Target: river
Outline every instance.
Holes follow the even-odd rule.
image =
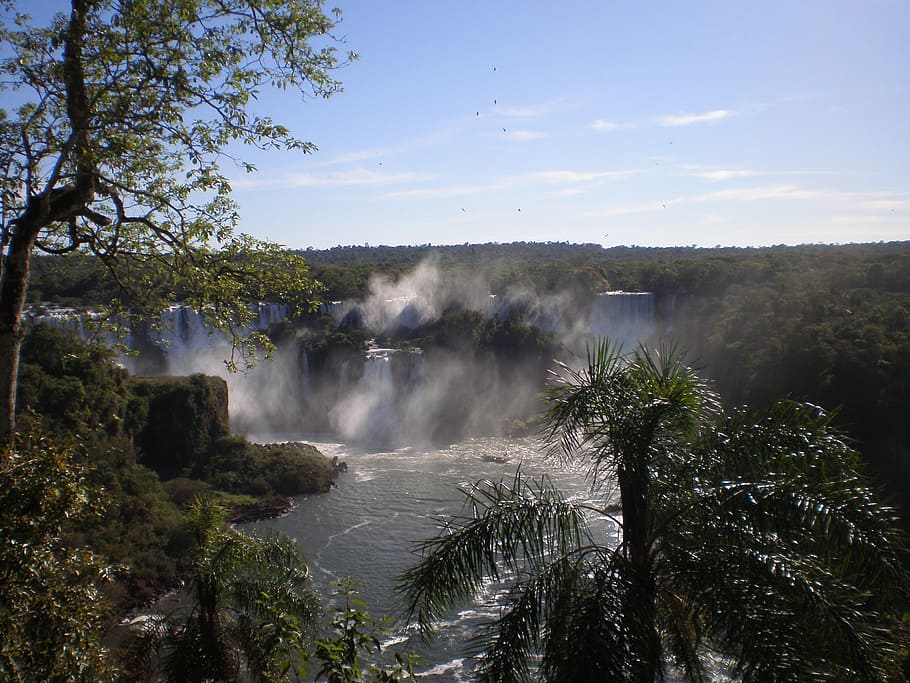
[[[401,617],[394,590],[398,575],[417,561],[416,546],[436,533],[438,515],[459,514],[465,496],[458,490],[482,479],[511,481],[519,465],[523,474],[535,477],[547,473],[567,497],[588,498],[591,494],[583,467],[570,468],[544,455],[535,439],[481,437],[440,448],[409,447],[391,451],[375,452],[343,444],[301,439],[313,444],[329,457],[337,456],[348,464],[348,471],[340,475],[336,486],[329,493],[298,497],[289,515],[245,526],[251,530],[276,529],[297,540],[308,562],[318,588],[327,595],[334,580],[347,576],[358,583],[362,596],[372,615]],[[489,594],[453,612],[440,628],[437,637],[428,648],[415,638],[407,642],[408,627],[399,623],[389,640],[421,655],[425,660],[418,670],[424,674],[422,680],[435,683],[467,681],[471,665],[468,643],[484,620],[495,613]]]

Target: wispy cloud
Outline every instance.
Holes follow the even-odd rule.
[[[724,181],[738,178],[753,177],[807,176],[818,175],[836,175],[831,171],[803,170],[760,170],[737,168],[728,168],[694,165],[684,165],[680,167],[682,175],[700,178],[713,182]]]
[[[660,126],[671,127],[685,126],[694,124],[719,121],[727,118],[737,113],[727,109],[717,109],[705,113],[699,114],[666,115],[659,117],[657,121]]]
[[[316,187],[369,186],[379,186],[427,181],[431,177],[415,173],[390,173],[362,168],[355,168],[349,170],[325,173],[288,173],[277,176],[248,176],[232,181],[232,187],[239,190],[266,187],[280,189]]]
[[[772,185],[730,189],[679,197],[672,200],[674,203],[687,202],[732,201],[748,202],[776,200],[832,200],[843,198],[843,193],[830,190],[818,190],[808,189],[795,185]]]
[[[533,181],[538,181],[548,184],[565,184],[588,183],[596,181],[617,180],[644,173],[642,169],[626,169],[622,170],[583,172],[564,170],[555,170],[534,172],[514,177],[521,178],[526,178]]]
[[[740,113],[730,109],[717,109],[708,112],[692,114],[689,113],[657,116],[646,119],[621,122],[603,118],[594,120],[590,125],[593,130],[605,132],[620,130],[633,130],[657,126],[662,127],[675,127],[686,126],[701,123],[709,123],[719,121]]]
[[[878,215],[874,214],[872,215],[840,215],[832,217],[829,222],[835,224],[861,224],[892,225],[907,225],[908,223],[906,216],[896,216],[892,214]]]
[[[382,198],[389,199],[408,199],[443,198],[461,196],[467,196],[491,192],[509,188],[508,184],[502,181],[493,181],[488,183],[452,185],[410,189],[385,193]]]
[[[347,151],[338,154],[328,159],[316,161],[316,165],[323,166],[336,166],[372,160],[379,160],[407,153],[443,145],[451,141],[474,123],[474,116],[451,121],[442,122],[433,128],[398,142],[394,142],[387,145]]]
[[[863,203],[864,208],[872,210],[903,212],[910,211],[910,198],[905,197],[903,198],[875,199],[871,199]]]
[[[796,201],[812,201],[821,203],[841,211],[852,211],[859,209],[886,211],[892,210],[896,212],[901,207],[910,208],[910,200],[903,194],[876,192],[845,192],[831,188],[814,189],[806,188],[796,185],[764,185],[751,187],[734,188],[702,193],[683,195],[665,199],[612,206],[589,213],[590,217],[607,217],[661,211],[680,205],[691,204],[707,204]]]
[[[692,171],[686,174],[712,181],[721,181],[736,178],[755,176],[755,172],[743,169],[714,169],[710,170]]]
[[[619,180],[645,172],[640,169],[626,169],[625,170],[593,171],[549,170],[506,176],[483,183],[416,188],[390,192],[382,195],[388,199],[424,198],[463,196],[480,194],[526,187],[561,187],[561,194],[574,194],[607,181]],[[575,186],[570,189],[564,189],[568,186]]]
[[[557,99],[535,104],[525,105],[495,105],[493,111],[497,114],[504,117],[515,119],[530,119],[539,118],[566,109],[569,105],[564,99]]]
[[[509,140],[516,141],[527,141],[540,139],[548,137],[548,135],[542,131],[530,130],[515,130],[513,131],[509,131],[506,136]]]

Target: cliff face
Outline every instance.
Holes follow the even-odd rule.
[[[140,461],[157,472],[163,481],[183,477],[201,480],[223,492],[261,497],[275,496],[284,497],[328,490],[339,469],[313,446],[302,444],[259,445],[230,434],[228,424],[228,388],[224,379],[198,374],[184,377],[133,378],[131,387],[135,405],[145,412],[135,442],[140,451]]]
[[[185,377],[132,378],[132,393],[147,405],[147,416],[144,426],[136,437],[136,444],[141,450],[143,463],[158,472],[163,480],[183,475],[191,476],[207,461],[215,443],[229,434],[228,421],[228,391],[226,382],[220,378],[197,374]]]

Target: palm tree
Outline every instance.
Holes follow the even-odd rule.
[[[309,573],[292,539],[278,534],[256,537],[227,526],[223,509],[208,500],[198,498],[189,512],[189,524],[194,534],[198,549],[185,595],[181,595],[180,605],[170,613],[156,613],[146,620],[142,631],[132,644],[127,672],[142,680],[159,679],[182,682],[252,680],[278,680],[296,668],[320,617],[319,597],[310,589]]]
[[[587,366],[579,371],[561,365],[548,395],[547,439],[553,453],[587,463],[593,488],[604,498],[598,505],[565,500],[547,480],[529,481],[519,473],[511,483],[481,482],[466,493],[470,514],[445,521],[441,534],[423,543],[421,560],[403,575],[401,585],[407,612],[428,634],[447,610],[471,597],[490,579],[508,581],[499,616],[478,641],[481,679],[491,681],[525,681],[534,667],[544,681],[662,681],[670,669],[692,681],[705,681],[718,660],[732,674],[746,680],[887,680],[907,639],[889,614],[904,580],[899,539],[889,510],[881,506],[858,472],[858,457],[832,429],[829,416],[815,406],[783,401],[758,414],[742,410],[723,416],[717,397],[674,349],[640,350],[628,357],[604,341],[590,353]],[[611,525],[622,534],[618,542],[603,530]],[[618,490],[618,505],[609,497]]]

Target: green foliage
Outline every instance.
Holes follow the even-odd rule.
[[[102,512],[84,471],[70,447],[56,445],[34,435],[6,448],[0,466],[0,583],[0,677],[5,681],[44,681],[101,680],[105,674],[105,653],[101,643],[101,632],[107,611],[101,592],[102,583],[110,578],[110,567],[86,546],[69,543],[67,537],[75,528]]]
[[[20,382],[17,394],[17,408],[20,413],[41,413],[46,423],[56,431],[76,433],[87,439],[91,433],[101,431],[111,436],[117,436],[128,432],[136,423],[129,418],[130,393],[127,388],[128,373],[115,364],[113,353],[108,349],[99,345],[84,343],[71,333],[45,325],[38,325],[31,328],[23,344],[20,361]]]
[[[580,371],[563,366],[549,397],[549,440],[556,454],[590,466],[595,502],[567,501],[547,481],[528,482],[519,473],[512,484],[482,482],[467,492],[466,516],[445,520],[440,535],[424,543],[422,560],[401,577],[408,613],[430,632],[434,622],[492,580],[507,582],[499,616],[479,639],[483,680],[523,681],[536,660],[539,677],[548,681],[661,680],[668,663],[693,682],[707,680],[710,655],[720,653],[732,673],[747,680],[893,680],[909,640],[897,613],[906,603],[903,546],[889,509],[880,504],[858,470],[858,457],[832,427],[830,417],[814,406],[782,401],[761,412],[719,413],[718,399],[673,349],[624,356],[604,342]]]
[[[352,581],[346,579],[336,583],[333,594],[336,599],[341,599],[342,603],[335,606],[330,628],[330,635],[316,640],[314,658],[322,663],[315,680],[324,680],[330,683],[398,683],[417,680],[412,668],[418,661],[414,655],[394,653],[392,663],[381,666],[372,661],[365,670],[361,661],[363,657],[377,658],[381,652],[381,637],[389,632],[385,619],[380,624],[369,614],[364,603],[357,598],[357,590]]]
[[[172,681],[239,680],[248,675],[257,680],[283,680],[313,635],[319,614],[319,600],[309,587],[309,572],[295,544],[285,536],[273,534],[260,538],[227,526],[224,510],[205,499],[198,499],[189,510],[187,521],[195,541],[190,580],[177,607],[167,612],[156,612],[146,619],[130,646],[125,668],[128,680],[157,680],[159,676]]]
[[[181,530],[181,513],[162,487],[157,473],[137,461],[133,438],[147,419],[148,404],[134,395],[129,375],[114,363],[112,354],[108,349],[81,341],[69,332],[41,325],[31,328],[23,344],[19,405],[24,415],[19,424],[49,433],[68,434],[81,442],[79,464],[85,468],[86,485],[94,490],[103,490],[108,502],[105,513],[85,519],[68,531],[68,539],[79,545],[87,545],[125,568],[106,588],[118,609],[146,600],[173,580],[184,568],[181,559],[187,546],[187,539]]]
[[[239,437],[229,436],[221,439],[214,445],[213,454],[202,472],[202,478],[213,486],[224,491],[257,495],[275,494],[286,497],[298,494],[327,491],[332,483],[334,474],[330,461],[312,445],[295,443],[263,445],[253,444]]]

